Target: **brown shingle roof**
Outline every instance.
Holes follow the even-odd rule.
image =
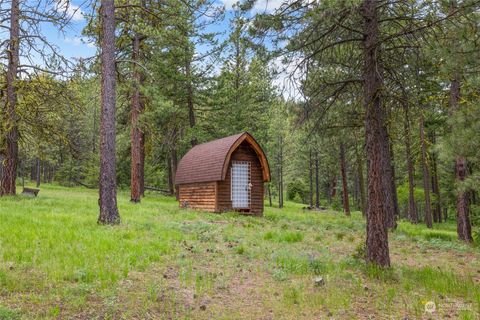
[[[240,142],[246,140],[251,144],[255,144],[254,148],[260,155],[262,164],[264,168],[264,180],[269,182],[270,178],[268,163],[262,150],[250,134],[245,132],[194,146],[181,160],[178,166],[175,178],[175,184],[181,184],[202,182],[215,181],[219,181],[224,179],[225,165],[234,149],[237,147]]]

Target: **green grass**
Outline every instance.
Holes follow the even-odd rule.
[[[436,224],[433,229],[429,229],[425,228],[423,224],[414,225],[406,222],[399,223],[398,231],[414,239],[426,239],[424,240],[438,239],[451,242],[457,239],[456,226],[452,222],[440,224]]]
[[[43,185],[38,198],[20,196],[0,198],[0,319],[46,319],[65,318],[140,319],[144,318],[205,319],[279,318],[284,319],[393,317],[422,318],[426,300],[437,303],[437,318],[476,319],[480,317],[480,255],[477,248],[457,242],[454,223],[438,224],[431,230],[402,221],[390,238],[392,269],[384,270],[365,265],[362,259],[365,227],[361,214],[355,211],[350,218],[338,212],[303,212],[301,204],[287,203],[283,210],[266,207],[265,217],[244,216],[235,213],[213,214],[179,209],[175,199],[148,193],[139,205],[130,203],[127,192],[120,192],[118,201],[122,224],[114,227],[97,225],[98,210],[97,193],[93,190]],[[325,286],[315,287],[314,279],[319,276],[325,278]]]

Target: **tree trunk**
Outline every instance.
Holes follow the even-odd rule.
[[[177,163],[178,161],[177,156],[177,152],[176,145],[172,147],[171,146],[170,155],[171,167],[171,171],[173,186],[174,193],[177,199],[178,199],[178,191],[175,182],[175,177],[177,169]]]
[[[331,189],[329,190],[330,196],[330,201],[331,201],[336,197],[337,189],[337,177],[338,176],[334,175],[331,181]]]
[[[140,87],[143,81],[143,77],[136,64],[133,64],[133,90],[131,100],[131,202],[137,203],[140,202],[141,196],[143,193],[144,181],[144,134],[139,121],[144,109],[144,104],[141,96]],[[135,33],[132,43],[132,61],[137,62],[140,60],[140,54],[141,36],[137,33]]]
[[[187,57],[185,68],[187,91],[187,100],[189,119],[189,124],[191,129],[193,130],[196,124],[196,120],[194,106],[194,98],[192,82],[191,75],[191,62],[189,58]],[[198,142],[198,141],[194,132],[192,132],[191,143],[191,147],[195,146]]]
[[[461,155],[456,155],[455,170],[456,182],[459,186],[457,189],[456,212],[457,226],[457,231],[458,239],[468,242],[472,242],[471,225],[469,217],[469,192],[463,188],[462,184],[465,180],[467,176],[467,159]],[[460,77],[457,73],[451,83],[450,94],[450,101],[451,113],[455,112],[459,109],[460,93],[461,86]]]
[[[36,161],[36,187],[38,188],[40,186],[41,180],[40,175],[41,177],[41,169],[40,160],[37,156]]]
[[[421,151],[423,174],[423,180],[425,199],[425,223],[428,228],[432,228],[432,216],[430,196],[430,176],[427,161],[427,154],[425,138],[424,127],[424,117],[422,113],[420,116],[420,135]]]
[[[103,224],[116,224],[120,223],[120,217],[117,206],[116,174],[115,127],[116,80],[115,69],[115,11],[114,0],[102,0],[100,9],[102,24],[101,53],[102,78],[101,95],[101,105],[100,144],[100,156],[99,203],[100,211],[98,223]]]
[[[315,207],[318,208],[320,207],[320,199],[319,172],[319,166],[318,155],[318,151],[315,151],[315,187],[316,185],[315,191],[316,195],[315,196]]]
[[[312,151],[310,147],[309,154],[309,207],[312,208],[313,208],[313,166]]]
[[[389,175],[389,180],[390,194],[391,200],[390,198],[391,209],[389,209],[389,213],[390,213],[387,217],[387,227],[393,230],[397,228],[397,223],[396,221],[399,215],[398,199],[397,194],[395,179],[394,155],[393,150],[392,143],[388,142],[389,146],[389,150],[390,163],[385,165],[390,166]]]
[[[283,200],[283,141],[282,137],[279,137],[279,208],[283,208],[284,201]]]
[[[355,173],[353,177],[353,191],[352,196],[353,198],[354,208],[361,210],[361,207],[359,195],[359,182],[358,175]]]
[[[365,216],[366,212],[366,204],[365,185],[363,171],[363,163],[362,158],[356,146],[355,149],[356,153],[357,167],[357,171],[359,187],[362,215]]]
[[[18,141],[19,137],[18,126],[18,118],[16,112],[17,97],[16,88],[17,75],[19,62],[19,50],[20,40],[19,35],[20,25],[19,21],[20,15],[19,0],[11,0],[10,35],[8,53],[8,67],[6,77],[6,86],[7,88],[3,128],[6,128],[5,132],[5,146],[3,150],[4,159],[3,164],[3,173],[0,182],[0,196],[5,195],[16,195],[16,180],[18,160]]]
[[[172,161],[169,156],[168,158],[167,156],[167,167],[168,175],[167,173],[168,179],[168,186],[169,194],[172,195],[173,195],[175,191],[174,192],[173,176]]]
[[[434,208],[434,221],[439,223],[442,222],[441,196],[439,186],[438,174],[437,159],[436,153],[432,153],[431,158],[432,156],[432,175],[431,179],[432,185],[432,190],[436,197],[436,202]],[[432,132],[431,139],[432,144],[436,144],[436,139],[435,132]]]
[[[383,177],[385,170],[385,165],[389,160],[388,147],[383,108],[381,98],[381,93],[383,85],[382,68],[380,61],[379,24],[377,14],[377,0],[363,0],[362,11],[364,22],[364,41],[363,45],[364,57],[364,68],[365,122],[368,183],[367,194],[366,255],[367,262],[383,267],[390,267],[388,240],[388,235],[385,219],[388,213],[386,206],[385,181]]]
[[[414,167],[411,150],[410,133],[410,124],[409,111],[409,107],[405,102],[404,107],[405,116],[404,119],[404,125],[405,147],[405,151],[407,163],[408,180],[409,196],[409,203],[407,216],[412,223],[418,223],[418,213],[415,202],[414,189]]]
[[[457,231],[458,239],[468,242],[472,242],[473,241],[471,233],[471,225],[469,217],[469,192],[464,190],[460,187],[457,191],[457,199],[456,203],[457,217]],[[462,182],[466,179],[467,173],[467,163],[466,158],[461,156],[457,156],[455,169],[456,173],[456,178],[457,182]]]
[[[348,191],[347,178],[346,168],[345,151],[345,147],[343,141],[340,145],[340,164],[341,168],[342,184],[343,202],[343,206],[344,212],[346,216],[350,216],[349,195]]]

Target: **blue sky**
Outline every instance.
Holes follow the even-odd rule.
[[[61,32],[50,25],[45,25],[43,28],[44,35],[58,47],[60,52],[64,57],[74,60],[80,58],[86,58],[94,56],[97,52],[97,49],[93,43],[89,43],[89,39],[81,35],[82,31],[86,25],[88,19],[84,17],[84,13],[91,13],[91,5],[81,5],[93,2],[93,0],[56,0],[62,3],[68,3],[69,5],[65,7],[70,16],[72,17],[71,22],[67,29]],[[223,32],[222,39],[228,35],[229,27],[229,22],[232,17],[232,7],[238,0],[217,0],[219,6],[225,6],[226,12],[224,20],[215,25],[211,25],[207,31]],[[252,11],[252,15],[259,12],[271,12],[278,8],[285,0],[257,0],[257,1]],[[288,80],[289,70],[284,70],[274,79],[274,83],[279,89],[282,88],[289,95],[296,95],[296,88],[292,87]],[[272,64],[279,69],[280,61],[273,61]],[[206,48],[198,47],[196,52],[205,52]]]
[[[43,29],[46,36],[59,47],[64,56],[70,58],[81,58],[90,57],[96,54],[96,48],[92,43],[88,43],[88,39],[82,36],[82,31],[85,26],[87,21],[83,13],[88,12],[92,9],[85,5],[85,0],[70,0],[69,5],[65,7],[67,11],[72,17],[70,26],[62,33],[57,30],[52,25],[46,25]],[[224,20],[217,25],[211,26],[212,31],[228,31],[229,25],[229,20],[231,17],[230,11],[237,0],[217,0],[219,5],[225,6],[227,13]],[[273,10],[279,6],[283,0],[258,0],[252,12],[269,11]],[[66,2],[67,0],[58,0]]]
[[[84,12],[88,12],[89,8],[80,7],[84,1],[73,0],[75,1],[69,1],[68,6],[64,7],[71,19],[69,26],[61,32],[53,26],[49,24],[45,24],[42,28],[45,36],[56,45],[64,56],[71,59],[76,58],[83,58],[90,57],[96,54],[96,48],[92,43],[88,43],[88,39],[82,36],[82,31],[86,25],[87,20],[84,16]],[[58,0],[61,1],[67,1],[69,0]]]

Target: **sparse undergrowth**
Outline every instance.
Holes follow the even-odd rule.
[[[428,318],[424,305],[430,300],[436,304],[435,318],[452,318],[475,319],[480,318],[480,256],[478,248],[464,245],[456,240],[454,223],[439,224],[432,230],[400,221],[398,230],[391,234],[392,269],[384,270],[365,265],[363,261],[364,222],[359,212],[348,218],[337,212],[303,212],[300,205],[290,203],[282,210],[267,207],[263,218],[227,213],[221,215],[179,210],[174,199],[150,194],[139,204],[130,204],[126,193],[120,193],[119,202],[122,224],[116,227],[97,226],[97,195],[94,191],[76,188],[68,189],[56,186],[43,186],[38,198],[17,197],[0,199],[0,319],[64,318],[141,319],[147,318],[196,319],[295,319],[392,317]],[[315,278],[321,276],[325,282],[322,286],[315,285]]]

